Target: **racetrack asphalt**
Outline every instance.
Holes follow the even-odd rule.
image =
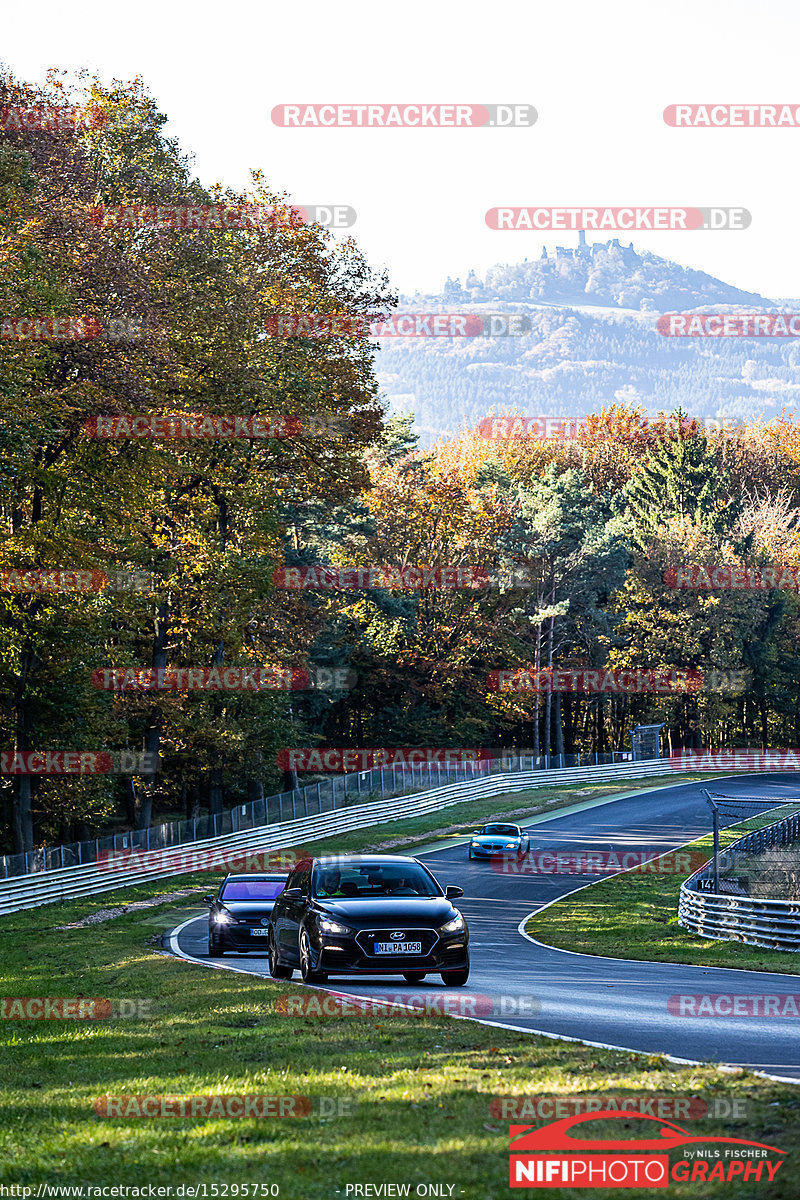
[[[668,1000],[679,995],[794,996],[800,1014],[800,976],[597,957],[555,949],[536,942],[522,931],[529,915],[553,901],[598,880],[598,875],[503,873],[487,861],[467,861],[467,838],[443,840],[413,854],[422,857],[442,885],[459,884],[465,893],[456,903],[470,925],[471,975],[465,989],[445,988],[437,974],[414,986],[400,978],[333,979],[313,990],[386,1001],[411,997],[410,1004],[441,993],[446,1010],[494,1024],[611,1047],[754,1070],[777,1078],[800,1082],[800,1017],[680,1015],[670,1011]],[[701,791],[705,787],[734,796],[763,797],[765,809],[789,798],[800,798],[800,778],[792,772],[744,775],[657,788],[615,799],[594,801],[527,821],[531,852],[646,851],[647,856],[673,850],[709,832],[710,813]],[[164,938],[172,953],[217,968],[269,976],[266,949],[212,960],[207,956],[207,917],[201,916],[183,923]],[[513,796],[498,798],[498,804],[513,808]]]

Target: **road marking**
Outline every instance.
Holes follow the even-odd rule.
[[[648,795],[659,791],[682,787],[693,787],[703,781],[703,777],[683,783],[673,783],[600,797],[577,804],[542,813],[532,818],[517,822],[508,822],[519,824],[521,828],[527,828],[552,821],[620,800]],[[430,843],[409,852],[413,857],[418,854],[429,853],[461,845],[468,845],[472,835],[459,836],[458,841],[451,835],[447,835],[447,842],[443,839],[438,843]],[[737,778],[734,774],[714,778],[714,782],[721,781],[726,778]],[[518,793],[503,793],[498,800],[508,795],[514,795]],[[470,861],[480,861],[478,858]]]
[[[450,1014],[455,1019],[472,1021],[488,1026],[571,1043],[634,1054],[643,1058],[656,1054],[667,1061],[682,1065],[714,1066],[719,1071],[729,1073],[741,1069],[741,1064],[719,1064],[712,1061],[683,1058],[659,1051],[651,1051],[605,1043],[528,1027],[457,1014]],[[526,933],[524,926],[530,918],[554,904],[613,876],[607,875],[573,889],[527,913],[517,927],[518,933],[530,943],[548,951],[575,957],[589,958],[610,963],[619,962],[667,967],[676,966],[704,974],[716,971],[728,972],[742,968],[721,968],[617,958],[579,953],[548,946]],[[169,934],[169,945],[175,957],[204,966],[255,976],[272,983],[279,982],[257,970],[247,970],[227,964],[198,958],[183,951],[178,942],[179,934],[194,921],[204,919],[200,916],[189,918]],[[696,785],[697,780],[681,784],[672,784],[606,797],[539,816],[527,824],[536,824],[557,819],[572,812],[579,811],[633,796],[646,796],[649,792]],[[309,986],[311,990],[321,991],[348,998],[379,1000],[381,995],[364,997],[359,991],[344,992],[318,985],[305,985],[301,983],[294,986]],[[750,1067],[754,1074],[775,1081],[800,1085],[800,1079],[771,1074],[764,1070]],[[515,903],[517,902],[478,897],[473,899],[486,902]],[[772,972],[768,974],[798,982],[798,977]],[[413,854],[432,853],[432,849],[420,848]],[[626,986],[647,986],[651,981],[642,981],[639,985],[626,984]],[[749,973],[763,976],[763,972],[748,970]],[[787,1069],[787,1064],[775,1064],[780,1069]],[[671,853],[682,847],[675,847],[663,853]],[[656,980],[652,986],[665,986]],[[397,1006],[412,1009],[413,1005]],[[732,775],[723,778],[738,778]]]

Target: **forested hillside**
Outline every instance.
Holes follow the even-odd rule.
[[[325,337],[267,336],[274,312],[336,312],[368,319],[396,304],[386,279],[374,275],[352,242],[338,246],[320,227],[297,220],[257,175],[248,193],[203,190],[162,128],[165,119],[139,84],[105,89],[95,82],[82,100],[98,118],[78,132],[10,130],[0,146],[0,392],[0,551],[0,742],[10,757],[47,751],[144,751],[159,758],[156,775],[26,773],[12,768],[0,777],[3,849],[19,850],[179,814],[209,812],[292,785],[277,762],[285,747],[519,747],[553,753],[624,748],[635,722],[664,721],[669,747],[800,741],[799,603],[796,589],[689,591],[667,587],[664,574],[680,564],[798,563],[800,429],[789,421],[753,422],[715,436],[685,417],[647,422],[645,411],[749,413],[757,396],[768,406],[794,394],[793,346],[722,341],[667,343],[650,326],[656,308],[758,301],[705,277],[620,248],[498,269],[484,282],[451,283],[441,306],[517,307],[531,314],[533,333],[501,339],[406,339],[378,349],[364,331]],[[493,690],[492,672],[583,667],[746,672],[744,694],[529,694]],[[379,398],[390,379],[414,393],[413,411],[429,434],[496,406],[533,414],[597,414],[574,442],[490,442],[471,429],[422,449],[412,421],[386,415]],[[503,587],[286,587],[284,568],[483,568]],[[105,687],[96,680],[132,672],[217,671],[345,671],[331,687],[207,689],[170,685]],[[299,425],[274,436],[167,435],[101,440],[97,418],[227,420],[226,414],[251,421],[290,414]],[[260,205],[280,216],[260,226],[177,227],[98,221],[97,208]],[[42,94],[4,79],[0,106],[66,104],[57,80]],[[77,570],[91,579],[123,575],[152,581],[145,587],[58,588],[51,573]],[[29,587],[20,579],[44,570],[52,582]]]
[[[563,249],[546,257],[494,267],[482,281],[472,272],[463,280],[448,280],[441,294],[404,297],[400,309],[412,311],[518,312],[530,318],[531,332],[517,337],[380,339],[377,376],[394,412],[414,412],[417,430],[425,444],[474,424],[492,411],[578,417],[618,402],[638,404],[651,415],[679,404],[693,416],[737,419],[776,415],[796,405],[798,348],[787,339],[665,338],[656,329],[657,314],[665,312],[768,310],[781,305],[647,253],[614,241]]]

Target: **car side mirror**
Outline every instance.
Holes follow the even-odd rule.
[[[281,894],[284,897],[291,900],[296,900],[302,898],[302,891],[300,887],[292,887],[284,890]]]
[[[446,898],[453,899],[464,895],[463,888],[457,885],[447,885],[445,892]]]
[[[216,898],[212,893],[203,897],[203,903],[210,906],[215,903]]]

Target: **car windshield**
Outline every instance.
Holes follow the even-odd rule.
[[[492,835],[519,836],[519,830],[515,825],[497,824],[489,824],[483,828],[482,833]]]
[[[312,894],[319,898],[351,899],[412,896],[425,897],[437,896],[441,894],[433,880],[422,868],[413,864],[363,864],[351,866],[331,867],[317,864],[312,879]]]
[[[220,897],[226,901],[251,900],[269,900],[274,899],[284,890],[285,880],[233,880],[226,884]]]

